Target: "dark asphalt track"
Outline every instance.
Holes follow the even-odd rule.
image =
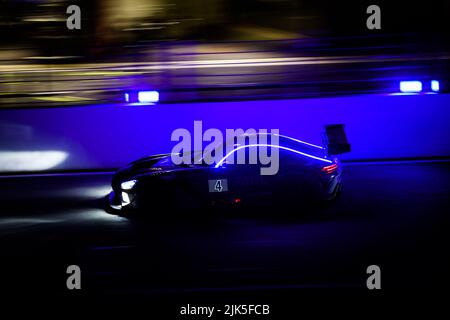
[[[380,265],[382,273],[382,290],[431,290],[444,287],[449,277],[448,246],[449,242],[450,162],[407,162],[400,163],[346,164],[345,169],[345,183],[343,195],[333,205],[306,212],[300,203],[293,210],[298,218],[277,217],[277,211],[263,217],[253,216],[242,217],[233,216],[216,219],[191,218],[194,213],[176,212],[164,221],[135,221],[110,215],[101,208],[102,198],[109,190],[110,174],[100,173],[34,176],[13,176],[0,178],[0,268],[3,293],[56,294],[74,294],[65,289],[67,265],[78,264],[82,271],[82,295],[127,294],[145,294],[157,296],[176,294],[204,293],[208,295],[268,291],[293,292],[334,288],[366,291],[366,267],[372,264]]]

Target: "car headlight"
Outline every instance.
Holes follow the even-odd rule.
[[[121,201],[122,207],[129,205],[131,202],[130,198],[128,194],[129,193],[123,192],[121,194]]]
[[[134,186],[136,184],[136,180],[129,180],[131,181],[126,181],[122,183],[121,184],[121,189],[124,190],[131,190]]]

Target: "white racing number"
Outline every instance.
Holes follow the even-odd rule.
[[[208,180],[209,190],[209,192],[224,192],[228,191],[228,186],[227,179],[217,179],[213,180]]]
[[[214,188],[217,192],[222,192],[223,188],[221,180],[217,180],[217,181]]]

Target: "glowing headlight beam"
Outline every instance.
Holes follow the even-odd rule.
[[[42,171],[54,168],[63,163],[69,156],[65,151],[47,150],[45,151],[0,151],[0,170],[8,172],[21,171]]]

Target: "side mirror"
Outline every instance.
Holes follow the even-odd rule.
[[[335,124],[331,125],[325,125],[324,145],[326,146],[328,155],[336,155],[351,152],[351,146],[348,141],[345,131],[345,125],[341,124]]]

